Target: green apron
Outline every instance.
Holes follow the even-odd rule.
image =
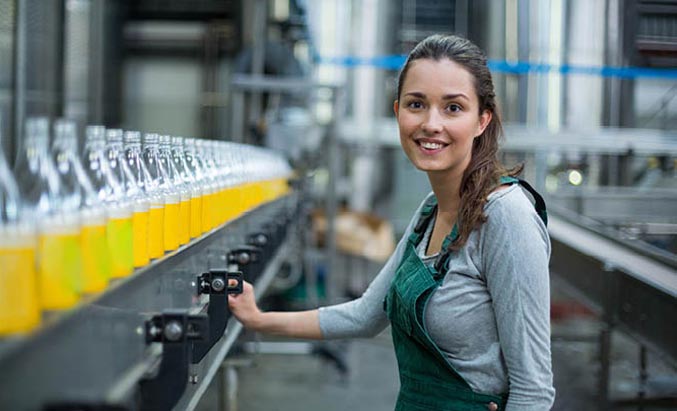
[[[426,306],[432,294],[441,284],[445,275],[450,254],[447,247],[457,236],[457,225],[444,240],[441,251],[432,268],[428,266],[417,256],[416,248],[436,210],[436,201],[432,204],[424,206],[419,221],[407,241],[406,250],[384,301],[384,308],[390,320],[392,334],[400,375],[400,388],[395,411],[470,411],[503,410],[507,401],[508,394],[498,395],[483,394],[474,392],[466,380],[456,371],[433,341],[426,329],[423,319]],[[518,182],[530,191],[536,200],[536,207],[542,219],[546,219],[545,204],[540,196],[527,184],[518,179],[502,177],[500,184],[513,184]]]

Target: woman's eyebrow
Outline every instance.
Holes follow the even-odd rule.
[[[447,94],[442,97],[443,100],[449,100],[459,98],[463,98],[467,100],[469,100],[469,98],[463,93],[456,93],[454,94]]]
[[[424,98],[426,97],[424,93],[420,92],[409,92],[404,94],[406,95],[404,96],[410,96],[420,98]]]

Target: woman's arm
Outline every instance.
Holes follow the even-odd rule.
[[[259,332],[295,338],[312,339],[322,339],[317,309],[313,310],[293,312],[261,312],[256,304],[254,296],[254,289],[250,283],[244,281],[243,288],[243,293],[238,295],[228,295],[228,301],[229,307],[234,316],[242,323],[244,327]]]
[[[515,189],[496,202],[487,210],[488,220],[482,230],[482,252],[483,268],[495,313],[500,346],[507,366],[510,392],[506,411],[534,411],[549,410],[554,400],[555,393],[552,382],[549,315],[550,311],[549,272],[548,264],[550,251],[550,243],[546,228],[521,190]]]
[[[232,313],[246,328],[266,333],[296,338],[319,339],[330,339],[364,337],[371,337],[382,331],[389,323],[383,308],[383,302],[395,272],[407,245],[407,240],[423,205],[433,196],[431,192],[419,206],[392,255],[361,297],[351,301],[314,310],[295,312],[261,312],[256,304],[252,285],[245,282],[242,295],[229,296],[228,301]]]

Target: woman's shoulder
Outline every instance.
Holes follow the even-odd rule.
[[[490,194],[487,199],[484,209],[489,220],[508,217],[512,220],[516,219],[520,220],[523,218],[533,219],[535,217],[539,219],[532,201],[524,192],[524,190],[517,184],[512,184],[508,186],[501,186]]]

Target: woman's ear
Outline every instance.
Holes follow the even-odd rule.
[[[480,116],[479,117],[478,132],[475,137],[479,137],[484,131],[491,121],[492,117],[492,112],[488,110],[484,110]]]
[[[399,102],[398,100],[394,100],[393,106],[393,110],[396,118],[397,116],[398,118],[399,108]]]

